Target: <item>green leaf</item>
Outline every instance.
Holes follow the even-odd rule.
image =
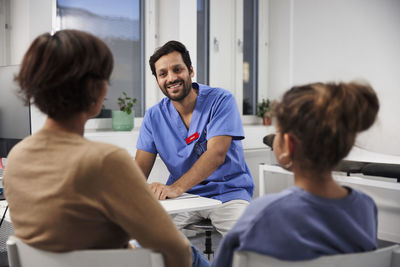
[[[262,102],[257,104],[257,116],[260,117],[268,117],[271,111],[271,103],[269,99],[262,99]]]
[[[118,104],[120,108],[121,111],[125,111],[126,113],[131,114],[132,113],[132,109],[135,105],[137,101],[137,99],[136,98],[132,98],[128,96],[126,92],[122,92],[122,97],[118,97]]]

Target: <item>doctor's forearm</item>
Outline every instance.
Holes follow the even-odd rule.
[[[152,169],[156,158],[156,154],[154,154],[144,151],[138,149],[136,153],[135,160],[144,174],[147,180],[150,173]]]
[[[216,151],[207,150],[186,173],[177,180],[172,186],[176,188],[183,193],[204,180],[208,177],[221,165],[222,165],[225,160],[226,153],[220,153]]]

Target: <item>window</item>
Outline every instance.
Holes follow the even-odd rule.
[[[256,113],[257,98],[258,84],[257,80],[258,78],[257,67],[258,59],[258,49],[257,51],[258,43],[258,0],[245,0],[243,8],[243,77],[243,115],[255,115]]]
[[[137,98],[137,103],[135,107],[135,115],[140,117],[143,116],[145,108],[144,67],[144,0],[87,0],[83,1],[79,0],[57,0],[57,29],[77,29],[86,31],[91,33],[102,39],[110,48],[114,57],[114,69],[111,79],[111,84],[103,106],[108,109],[118,109],[117,98],[125,91],[129,96]]]
[[[209,0],[197,0],[197,71],[197,82],[205,84],[209,84]]]
[[[10,4],[9,0],[0,0],[0,66],[4,66],[9,65],[11,64],[10,59],[11,50],[10,41]]]

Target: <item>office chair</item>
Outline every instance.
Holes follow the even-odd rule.
[[[387,247],[378,249],[373,251],[357,253],[332,255],[330,256],[322,256],[314,260],[298,261],[284,261],[265,255],[247,251],[236,251],[234,255],[232,267],[293,267],[297,266],[308,267],[318,267],[322,266],[327,267],[379,267],[400,267],[400,244]]]
[[[164,267],[163,259],[161,254],[155,253],[148,249],[121,249],[87,250],[81,250],[59,253],[43,251],[32,247],[24,243],[14,236],[10,236],[7,242],[8,258],[10,267],[72,267],[107,267],[111,266],[116,267]]]
[[[198,232],[204,232],[205,234],[205,249],[202,253],[207,255],[208,260],[211,260],[211,256],[215,255],[214,254],[214,252],[212,249],[212,232],[215,231],[215,227],[212,224],[210,219],[203,219],[202,221],[195,223],[189,225],[185,227],[185,229],[192,230]]]

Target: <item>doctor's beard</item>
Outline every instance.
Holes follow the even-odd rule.
[[[192,89],[192,83],[190,79],[186,80],[180,79],[181,80],[176,80],[170,83],[164,85],[164,89],[162,91],[166,97],[168,97],[170,100],[178,102],[182,100],[189,94],[191,89]],[[183,89],[179,94],[175,96],[171,96],[168,91],[167,87],[172,84],[174,84],[175,83],[182,83],[183,85]]]

